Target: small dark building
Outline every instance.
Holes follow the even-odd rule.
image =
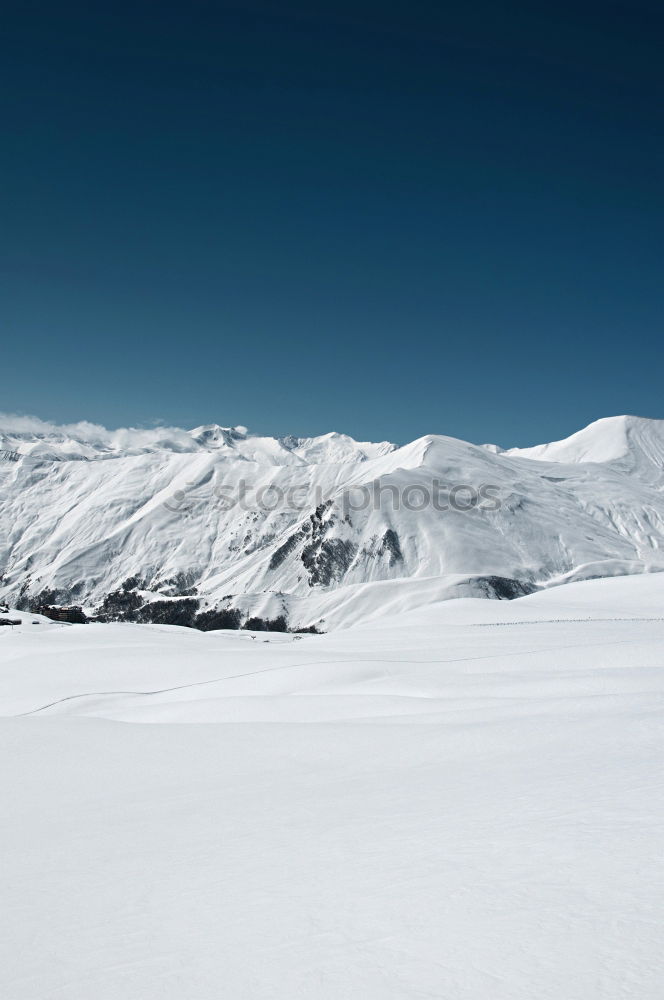
[[[86,623],[88,620],[80,606],[41,606],[35,609],[36,612],[52,620],[57,621],[73,623]]]

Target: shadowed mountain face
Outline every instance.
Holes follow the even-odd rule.
[[[0,430],[0,528],[0,598],[15,604],[75,602],[116,617],[169,621],[169,601],[177,622],[188,625],[193,615],[228,609],[240,616],[287,621],[291,626],[333,628],[373,616],[394,601],[403,609],[454,596],[515,597],[544,586],[581,578],[664,570],[664,422],[619,416],[596,422],[564,441],[529,449],[505,451],[432,434],[399,448],[389,443],[360,443],[342,434],[280,439],[252,436],[243,428],[201,427],[189,432],[180,429],[110,430],[87,424],[59,427],[38,423]]]

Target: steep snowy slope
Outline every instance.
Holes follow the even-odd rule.
[[[387,599],[407,608],[458,595],[513,597],[539,587],[587,577],[664,570],[664,422],[622,417],[599,421],[565,441],[532,449],[502,451],[432,434],[399,448],[387,443],[358,443],[344,435],[278,439],[249,435],[245,428],[199,427],[190,432],[171,428],[109,431],[86,423],[60,429],[43,423],[7,424],[0,434],[0,451],[13,457],[0,461],[0,597],[25,606],[38,599],[101,606],[112,616],[131,614],[151,600],[176,601],[184,617],[222,607],[237,610],[241,616],[286,617],[292,626],[337,627],[378,614]]]

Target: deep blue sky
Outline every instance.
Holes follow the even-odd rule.
[[[337,428],[361,438],[407,440],[430,431],[512,446],[561,437],[600,416],[628,412],[663,418],[664,8],[659,2],[509,2],[437,3],[197,2],[10,3],[4,5],[0,58],[1,130],[0,297],[2,409],[64,421],[84,418],[114,426],[162,420],[188,427],[202,422],[241,423],[260,432],[310,434]]]

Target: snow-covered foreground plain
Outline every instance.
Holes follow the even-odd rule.
[[[0,943],[0,995],[15,1000],[151,1000],[411,998],[559,1000],[660,997],[664,966],[661,954],[663,803],[664,573],[571,584],[510,602],[455,600],[324,636],[205,633],[159,626],[30,624],[0,629],[3,905],[6,925]]]

